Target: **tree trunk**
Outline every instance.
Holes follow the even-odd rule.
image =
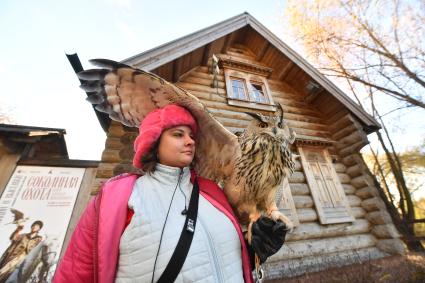
[[[373,150],[371,146],[370,149],[374,158],[375,162],[375,164],[377,167],[377,172],[378,170],[380,177],[381,175],[382,182],[384,186],[385,191],[384,191],[389,199],[389,201],[393,204],[396,202],[390,192],[388,184],[386,180],[384,172],[382,167],[378,159],[378,157],[374,150]]]

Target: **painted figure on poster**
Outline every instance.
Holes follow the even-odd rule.
[[[5,283],[25,283],[29,282],[40,283],[50,282],[53,275],[52,266],[56,265],[56,260],[55,260],[57,253],[56,251],[59,250],[59,242],[57,237],[46,235],[44,240],[42,241],[35,247],[30,252],[18,267],[17,266]]]
[[[28,233],[21,233],[24,228],[25,219],[23,217],[19,219],[15,219],[14,223],[17,227],[10,236],[10,245],[2,255],[0,259],[0,283],[5,282],[18,265],[22,263],[25,258],[31,251],[35,247],[44,239],[39,235],[39,231],[43,228],[43,222],[39,220],[32,223],[31,227],[31,231]]]

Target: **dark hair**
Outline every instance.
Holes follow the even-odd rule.
[[[156,165],[159,161],[158,156],[158,150],[160,141],[160,137],[152,146],[152,147],[145,155],[141,156],[142,170],[146,173],[154,173]]]
[[[31,228],[36,225],[38,225],[40,228],[40,230],[43,226],[43,222],[39,220],[38,220],[34,222],[33,222],[31,226]]]

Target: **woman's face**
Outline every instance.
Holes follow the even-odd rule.
[[[158,154],[159,162],[164,165],[181,168],[190,165],[194,157],[195,151],[195,143],[193,135],[190,127],[181,125],[183,126],[177,126],[166,130],[161,134],[158,150]]]

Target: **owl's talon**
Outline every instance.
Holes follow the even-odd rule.
[[[248,226],[247,229],[247,235],[246,233],[248,244],[251,245],[252,241],[252,226],[253,222],[251,221]]]
[[[277,210],[275,210],[270,213],[270,218],[271,218],[276,221],[282,221],[286,226],[288,230],[288,234],[289,233],[293,232],[294,228],[294,223],[293,225],[292,221],[279,211]]]

